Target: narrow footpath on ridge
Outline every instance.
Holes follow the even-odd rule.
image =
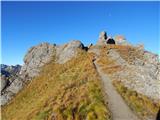
[[[121,96],[116,90],[112,84],[112,83],[111,79],[107,76],[107,74],[103,72],[101,68],[98,64],[98,62],[97,64],[98,58],[95,58],[95,62],[94,60],[93,63],[95,66],[99,75],[101,78],[103,85],[104,83],[104,88],[105,92],[107,95],[107,101],[109,106],[110,112],[111,110],[113,120],[139,120],[139,119],[133,112],[125,102]],[[97,51],[95,54],[97,55]]]

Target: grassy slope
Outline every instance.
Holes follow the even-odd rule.
[[[133,111],[135,111],[138,115],[141,118],[145,120],[146,120],[147,117],[151,117],[151,118],[155,116],[156,116],[157,113],[159,109],[160,105],[160,103],[155,104],[151,99],[144,95],[136,92],[136,91],[129,89],[128,88],[124,86],[122,82],[118,81],[114,80],[116,81],[113,81],[113,85],[115,86],[117,90],[121,95]]]
[[[92,63],[92,55],[85,52],[80,52],[80,54],[75,58],[68,62],[63,65],[55,64],[53,61],[44,67],[42,73],[28,84],[10,103],[10,104],[2,108],[2,116],[3,120],[86,120],[84,119],[91,120],[110,120],[111,116],[107,106],[104,101],[104,97],[100,80]]]
[[[123,83],[119,81],[113,79],[113,84],[124,99],[131,109],[137,113],[141,118],[145,120],[146,118],[147,117],[152,116],[156,116],[157,112],[160,107],[160,103],[154,103],[153,100],[152,100],[146,96],[136,92],[136,91],[129,89],[126,87],[125,87]],[[114,49],[122,55],[122,58],[126,60],[130,65],[135,58],[136,57],[140,59],[143,59],[140,52],[134,48],[129,46],[120,46],[116,45],[114,46],[109,46],[101,49],[101,54],[99,62],[98,60],[99,64],[103,67],[104,72],[105,72],[112,78],[113,73],[115,73],[119,71],[123,71],[123,67],[119,65],[116,65],[116,61],[115,61],[110,58],[106,56],[107,50],[111,49],[110,48]]]

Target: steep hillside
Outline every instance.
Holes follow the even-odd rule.
[[[92,62],[93,55],[81,51],[77,56],[77,57],[71,60],[64,64],[57,64],[53,60],[45,66],[39,76],[34,78],[13,100],[7,105],[2,108],[2,116],[3,120],[61,120],[85,120],[83,119],[92,120],[96,119],[99,120],[111,120],[111,115],[108,109],[106,102],[104,100],[104,94],[102,90],[102,87],[100,79],[96,71]]]
[[[58,63],[62,64],[66,62],[75,56],[77,52],[77,48],[83,50],[83,45],[80,41],[76,40],[74,40],[67,43],[64,45],[56,46],[58,45],[46,43],[42,43],[38,45],[34,46],[29,49],[24,57],[24,64],[20,70],[18,76],[14,78],[10,84],[5,87],[5,88],[1,94],[1,105],[5,105],[6,104],[25,86],[28,81],[33,80],[31,79],[39,75],[39,74],[42,69],[42,67],[52,60],[53,57],[57,58],[55,59],[56,63]]]
[[[159,80],[160,80],[158,76],[159,74],[159,68],[158,66],[159,64],[157,56],[151,53],[145,51],[140,47],[127,46],[115,45],[107,45],[109,46],[104,46],[100,48],[100,54],[98,63],[102,66],[103,70],[110,78],[113,82],[113,84],[117,90],[126,102],[130,107],[141,119],[146,120],[155,120],[155,118],[160,107],[160,85]],[[153,56],[151,57],[145,57],[147,56]]]
[[[1,92],[2,120],[121,120],[155,120],[158,110],[160,110],[160,62],[157,55],[145,50],[143,45],[134,46],[128,43],[125,37],[121,35],[115,36],[115,39],[108,36],[106,32],[102,31],[100,34],[96,45],[91,44],[87,47],[82,44],[79,40],[73,40],[63,45],[59,45],[47,43],[42,43],[38,45],[31,47],[26,54],[24,58],[24,65],[18,70],[18,74]]]

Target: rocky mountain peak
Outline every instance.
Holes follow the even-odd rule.
[[[104,45],[106,41],[107,37],[107,33],[105,31],[101,31],[103,32],[100,32],[98,42],[97,40],[97,45]]]
[[[78,50],[86,50],[84,51],[95,53],[98,58],[103,57],[108,57],[105,59],[111,59],[115,64],[106,66],[109,68],[117,68],[115,67],[120,66],[124,69],[119,71],[112,74],[111,78],[116,78],[116,80],[120,80],[126,87],[134,90],[149,97],[156,99],[160,99],[159,97],[160,93],[158,81],[160,76],[160,66],[158,56],[150,52],[144,50],[144,46],[141,45],[136,47],[129,45],[125,37],[120,35],[113,37],[115,38],[109,37],[105,31],[104,31],[99,34],[99,37],[96,45],[94,47],[92,44],[87,47],[86,48],[81,41],[77,40],[73,40],[65,44],[61,45],[57,45],[49,43],[42,43],[38,45],[34,46],[29,49],[24,57],[24,64],[22,67],[17,65],[18,66],[11,66],[1,65],[1,75],[5,69],[5,73],[13,73],[13,71],[17,70],[15,77],[8,77],[11,74],[7,75],[7,79],[3,77],[1,81],[2,86],[1,97],[1,104],[4,105],[10,101],[19,91],[23,89],[27,82],[31,80],[40,74],[42,69],[44,65],[51,62],[55,62],[55,64],[64,64],[68,61],[77,56]],[[114,47],[105,50],[104,53],[101,53],[101,50],[107,48],[109,44],[113,44]],[[106,47],[100,47],[104,45]],[[106,64],[102,65],[105,66]]]
[[[37,75],[40,71],[39,67],[40,68],[41,67],[52,59],[55,54],[56,49],[55,44],[43,43],[40,44],[36,46],[31,47],[26,54],[24,58],[24,62],[25,64],[23,66],[21,72],[20,70],[20,74],[24,74],[28,76],[29,77],[33,77]]]
[[[74,40],[72,41],[71,41],[68,43],[64,45],[57,47],[56,51],[57,61],[58,63],[62,64],[66,62],[76,55],[78,47],[79,49],[83,49],[84,47],[83,43],[80,43],[82,42],[78,40]]]
[[[24,57],[24,64],[20,70],[19,68],[18,75],[16,78],[15,77],[12,83],[8,85],[9,84],[5,81],[7,80],[1,80],[3,81],[3,85],[2,88],[3,88],[1,100],[1,104],[3,105],[7,103],[13,96],[15,94],[20,91],[23,87],[25,85],[26,81],[30,80],[34,77],[38,76],[41,71],[41,68],[46,64],[52,60],[56,62],[56,63],[63,64],[69,60],[76,56],[78,48],[79,49],[84,50],[85,47],[84,46],[79,40],[73,40],[68,43],[63,45],[57,46],[54,44],[46,43],[42,43],[38,45],[34,46],[29,49]],[[5,65],[1,65],[4,69],[8,69],[9,68]],[[3,73],[3,71],[0,72]]]
[[[103,39],[106,40],[107,38],[107,32],[103,31],[101,33],[100,31],[99,39]]]
[[[96,45],[101,46],[109,44],[124,45],[129,45],[129,44],[126,39],[123,35],[116,35],[113,39],[110,35],[109,37],[105,31],[102,31],[99,36],[99,38]]]

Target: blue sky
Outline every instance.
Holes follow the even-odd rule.
[[[159,26],[160,6],[160,2],[106,2],[101,2],[2,2],[1,35],[2,41],[2,59],[1,63],[6,64],[12,65],[19,64],[23,64],[23,58],[29,48],[42,42],[47,42],[51,43],[62,44],[74,39],[82,41],[87,46],[90,42],[95,44],[101,31],[107,31],[108,35],[114,36],[118,34],[124,35],[130,43],[135,44],[144,43],[146,50],[156,53],[160,52],[159,45],[160,38],[159,33],[160,24]]]

